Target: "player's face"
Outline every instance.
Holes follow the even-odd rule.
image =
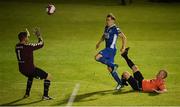
[[[162,71],[159,71],[156,77],[159,79],[164,79],[165,75],[166,74]]]
[[[106,20],[106,25],[109,26],[113,25],[114,24],[114,20],[112,19],[110,18],[112,17],[107,17]]]
[[[24,41],[27,43],[29,40],[28,36],[24,38]]]

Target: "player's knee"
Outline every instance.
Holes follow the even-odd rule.
[[[98,61],[102,56],[99,54],[95,56],[95,60]]]
[[[49,72],[48,75],[46,79],[47,80],[51,80],[52,78],[52,76]]]
[[[98,61],[98,57],[96,56],[94,57],[96,61]]]
[[[135,72],[139,71],[139,69],[137,65],[134,65],[132,68],[133,72]]]
[[[107,67],[108,71],[111,72],[112,72],[112,68],[111,67]]]
[[[129,79],[130,75],[131,74],[127,71],[125,71],[124,73],[123,71],[123,76],[125,79]]]

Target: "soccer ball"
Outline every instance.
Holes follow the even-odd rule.
[[[46,6],[46,11],[48,15],[50,15],[54,14],[54,13],[56,9],[54,5],[52,4],[48,4],[47,8]]]

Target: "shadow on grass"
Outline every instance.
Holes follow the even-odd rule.
[[[123,91],[125,92],[120,91],[116,91],[112,94],[114,95],[118,95],[122,94],[133,93],[137,92],[139,91],[130,90],[128,91]]]
[[[117,91],[112,94],[117,95],[130,93],[145,93],[149,95],[150,96],[155,96],[160,95],[158,93],[154,92],[149,92],[151,93],[139,91],[132,90],[128,90],[130,91],[123,91],[125,92],[119,91]]]
[[[77,95],[74,102],[83,102],[96,100],[97,98],[86,99],[95,95],[98,96],[96,95],[103,96],[110,94],[115,95],[120,94],[124,94],[134,92],[136,91],[129,90],[131,91],[122,92],[122,91],[108,90],[102,90],[104,91],[99,91],[87,93],[83,94]],[[55,104],[54,105],[54,106],[67,104],[67,103],[69,99],[70,95],[68,95],[65,99]]]
[[[151,96],[156,96],[160,94],[153,92],[152,93],[148,93],[150,97]]]
[[[27,103],[14,104],[25,99],[27,98],[21,98],[16,100],[15,100],[8,103],[0,104],[0,106],[20,106],[32,104],[37,103],[42,101],[44,100],[39,100]]]

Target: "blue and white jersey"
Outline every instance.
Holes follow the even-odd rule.
[[[119,28],[114,24],[115,25],[109,26],[111,27],[106,26],[104,32],[103,36],[104,36],[106,44],[106,48],[109,48],[116,49],[116,43],[118,36],[119,33],[121,32]]]

